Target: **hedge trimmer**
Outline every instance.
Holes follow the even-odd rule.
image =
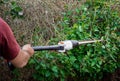
[[[44,46],[37,46],[33,47],[34,51],[38,51],[47,50],[58,50],[58,52],[67,52],[65,51],[70,50],[77,46],[84,44],[93,43],[103,41],[101,40],[96,40],[88,41],[84,41],[70,40],[66,40],[64,41],[60,41],[58,44],[58,45]]]
[[[58,45],[42,46],[35,46],[33,47],[34,51],[38,51],[49,50],[57,50],[59,52],[65,52],[74,48],[77,46],[84,44],[95,43],[96,42],[100,42],[103,40],[98,40],[84,41],[70,40],[66,40],[64,41],[60,41],[58,44]],[[8,65],[11,71],[12,70],[14,69],[14,66],[9,62],[8,61]]]

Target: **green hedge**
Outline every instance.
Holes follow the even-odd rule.
[[[63,19],[61,23],[60,24],[62,28],[61,35],[65,34],[64,35],[64,38],[68,39],[77,40],[88,40],[101,39],[105,41],[101,43],[99,42],[92,44],[82,45],[66,53],[48,52],[49,51],[37,52],[36,54],[30,62],[31,65],[34,65],[35,71],[34,75],[33,75],[36,80],[47,81],[52,81],[56,80],[65,81],[69,79],[71,79],[75,81],[77,80],[94,81],[101,79],[104,75],[104,73],[114,72],[119,66],[120,68],[120,30],[120,16],[119,12],[118,12],[111,8],[111,5],[107,2],[102,0],[98,0],[90,1],[89,0],[80,8],[76,8],[75,10],[66,12],[67,13],[63,13]]]

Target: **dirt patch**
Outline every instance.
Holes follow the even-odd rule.
[[[12,75],[10,70],[7,65],[6,61],[2,58],[0,58],[0,81],[12,81]]]
[[[58,24],[57,23],[58,20],[61,20],[61,15],[65,10],[69,10],[73,9],[77,7],[80,7],[81,4],[85,2],[85,0],[77,1],[79,0],[61,0],[63,1],[59,0],[21,0],[19,1],[15,0],[20,7],[22,7],[23,11],[23,13],[25,17],[24,19],[15,19],[13,20],[10,15],[6,15],[5,17],[4,11],[9,11],[10,9],[10,3],[7,4],[2,6],[3,12],[0,14],[4,19],[11,27],[14,32],[15,35],[20,45],[23,45],[27,43],[32,43],[33,38],[32,37],[34,33],[32,32],[35,32],[35,28],[37,27],[39,28],[39,32],[38,32],[40,37],[38,42],[41,44],[45,44],[47,40],[48,40],[52,37],[54,37],[56,36],[56,32],[55,31]]]

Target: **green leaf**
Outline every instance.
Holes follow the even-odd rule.
[[[79,32],[83,32],[82,26],[80,26],[78,27],[79,31]]]
[[[52,69],[52,71],[57,73],[58,71],[58,70],[57,66],[53,66]]]
[[[69,57],[70,63],[74,63],[77,59],[73,56],[71,56]]]

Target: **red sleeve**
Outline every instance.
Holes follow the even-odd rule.
[[[0,17],[0,49],[1,57],[2,55],[5,59],[9,61],[15,58],[19,52],[20,51],[20,47],[17,42],[14,36],[12,31],[8,25],[8,24],[4,22],[6,21],[3,21]]]

